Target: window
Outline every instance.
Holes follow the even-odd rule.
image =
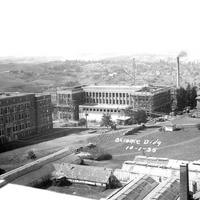
[[[3,136],[4,134],[4,133],[3,129],[0,129],[0,136]]]
[[[5,114],[9,113],[8,112],[8,110],[6,106],[4,109]]]

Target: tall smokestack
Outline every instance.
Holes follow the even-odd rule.
[[[178,89],[180,86],[180,57],[184,57],[188,55],[187,54],[185,51],[182,51],[178,54],[177,59],[177,84],[176,85]]]
[[[180,66],[179,55],[177,58],[177,82],[176,87],[179,88],[180,86]]]
[[[181,164],[180,167],[180,200],[189,200],[189,183],[188,168],[188,164]]]

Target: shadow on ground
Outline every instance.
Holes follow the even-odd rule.
[[[77,129],[71,128],[54,128],[50,133],[41,135],[37,134],[38,135],[33,135],[29,137],[23,138],[19,140],[10,142],[2,145],[0,147],[0,153],[8,151],[19,148],[24,147],[30,145],[32,145],[43,142],[58,138],[73,134],[78,134],[79,132],[89,130],[85,128],[75,128]]]

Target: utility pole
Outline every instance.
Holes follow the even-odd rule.
[[[136,83],[136,68],[135,59],[134,57],[132,61],[133,69],[133,85],[137,84]]]
[[[179,55],[177,58],[177,85],[176,83],[177,90],[180,86],[180,64]]]

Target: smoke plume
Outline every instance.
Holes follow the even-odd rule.
[[[186,57],[187,55],[188,54],[184,51],[181,51],[178,55],[179,56],[176,56],[180,58],[181,57]]]

